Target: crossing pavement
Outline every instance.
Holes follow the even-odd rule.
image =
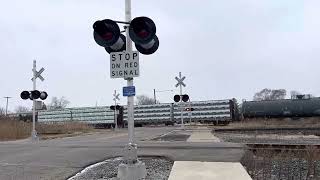
[[[28,140],[23,140],[8,142],[0,142],[0,180],[18,179],[22,180],[53,179],[57,180],[61,179],[65,179],[75,174],[87,166],[106,159],[123,155],[123,149],[126,144],[128,139],[126,130],[122,130],[115,132],[108,130],[104,132],[94,133],[93,134],[74,137],[70,137],[48,140],[40,141],[36,143],[32,143]],[[144,128],[136,128],[135,134],[135,138],[138,145],[138,155],[165,156],[175,161],[188,161],[239,162],[243,152],[243,146],[238,144],[219,142],[193,142],[179,141],[175,142],[161,141],[152,141],[152,138],[174,131],[176,127],[163,127]]]

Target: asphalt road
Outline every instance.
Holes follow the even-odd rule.
[[[0,180],[29,180],[48,179],[53,180],[66,179],[71,176],[80,171],[87,166],[102,161],[111,157],[121,156],[125,145],[128,139],[126,130],[121,130],[117,132],[108,131],[81,136],[41,141],[32,144],[29,140],[23,140],[7,142],[0,142]],[[185,142],[151,141],[150,139],[175,130],[175,127],[153,127],[151,128],[136,128],[135,136],[138,146],[138,151],[139,155],[156,156],[165,156],[174,160],[203,161],[238,162],[243,154],[242,145],[221,142],[217,143],[196,142]]]

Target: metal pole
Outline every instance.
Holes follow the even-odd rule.
[[[33,118],[32,131],[31,135],[32,137],[32,141],[38,140],[37,139],[37,133],[35,129],[35,124],[36,112],[35,103],[36,105],[36,101],[37,100],[33,99]],[[36,90],[36,60],[34,60],[33,63],[33,91]]]
[[[129,144],[133,144],[134,138],[134,113],[133,115],[134,107],[134,96],[128,96],[127,98],[127,102],[128,120],[128,128]],[[131,20],[131,0],[125,0],[125,20],[126,22],[130,22]],[[132,51],[132,42],[129,35],[129,29],[127,26],[126,31],[126,48],[127,52],[131,53]],[[133,86],[133,78],[127,78],[127,86]]]
[[[138,161],[137,152],[137,146],[134,142],[134,96],[128,96],[127,99],[127,114],[129,143],[126,147],[126,155],[125,153],[126,164],[120,164],[118,169],[118,173],[117,177],[121,180],[133,180],[144,179],[147,173],[146,170],[145,164],[142,162]],[[125,21],[130,23],[131,19],[131,0],[125,0]],[[129,35],[129,29],[127,25],[126,32],[126,51],[131,54],[132,52],[132,42]],[[133,86],[133,78],[126,78],[127,82],[127,86]]]
[[[190,117],[190,122],[189,122],[191,126],[192,114],[191,107],[192,109],[191,105],[191,101],[189,97],[189,101],[190,115],[189,119]]]
[[[184,129],[184,125],[183,114],[183,104],[182,100],[180,100],[181,110],[181,128]],[[182,84],[178,85],[180,86],[180,97],[182,97]],[[179,77],[181,80],[182,77],[181,72],[179,72]]]
[[[116,107],[117,103],[117,98],[116,100],[117,93],[115,89],[114,93],[114,97],[115,109],[114,111],[115,115],[114,113],[115,121],[115,129],[119,128],[118,127],[117,122],[117,111]]]
[[[5,116],[7,116],[8,112],[8,102],[9,98],[13,98],[11,97],[3,97],[6,98],[6,105]]]
[[[157,104],[156,99],[156,90],[154,88],[154,104]]]

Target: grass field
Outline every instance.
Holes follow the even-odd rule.
[[[94,128],[86,124],[77,122],[73,122],[69,123],[62,123],[40,124],[36,124],[36,130],[41,139],[55,138],[58,137],[72,136],[89,132],[94,131]],[[32,123],[30,121],[28,122],[19,121],[15,119],[11,118],[6,118],[2,117],[1,119],[0,117],[0,141],[14,140],[23,139],[30,137],[32,127]]]

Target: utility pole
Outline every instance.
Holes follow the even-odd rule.
[[[6,98],[6,107],[5,116],[7,116],[8,110],[8,100],[13,97],[11,97],[7,96],[3,98]]]

